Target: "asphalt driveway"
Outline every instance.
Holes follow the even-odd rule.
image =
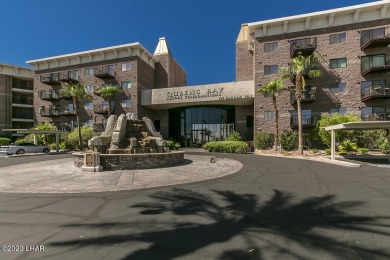
[[[217,158],[225,157],[240,161],[244,166],[239,172],[221,178],[195,183],[150,189],[101,193],[65,194],[0,194],[0,245],[44,246],[25,252],[32,247],[24,247],[22,252],[0,252],[0,259],[226,259],[390,259],[390,173],[389,169],[366,166],[352,168],[311,161],[250,155],[239,155],[217,154]]]

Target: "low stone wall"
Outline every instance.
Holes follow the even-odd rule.
[[[146,169],[166,167],[173,166],[180,164],[184,161],[184,151],[174,151],[167,153],[157,153],[135,154],[100,154],[100,163],[103,167],[103,170],[125,170]],[[74,157],[74,165],[80,168],[84,165],[84,153],[73,153]]]

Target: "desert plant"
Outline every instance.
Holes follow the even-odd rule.
[[[356,143],[354,143],[349,140],[344,140],[338,147],[339,151],[342,152],[347,152],[356,151],[358,147]]]
[[[296,149],[297,149],[298,145],[298,132],[296,131],[290,131],[284,130],[280,135],[280,143],[282,147],[282,149],[289,151]]]
[[[286,78],[290,79],[295,74],[295,95],[297,107],[298,123],[298,153],[303,154],[303,147],[302,124],[302,118],[301,103],[302,91],[305,87],[305,80],[304,73],[308,71],[309,78],[315,78],[321,75],[320,71],[314,67],[318,62],[318,57],[313,54],[309,56],[305,57],[300,53],[298,53],[298,57],[292,58],[290,67],[280,69],[282,73],[282,78],[286,79]]]
[[[326,156],[327,155],[331,155],[331,150],[332,149],[329,148],[325,149]]]
[[[64,148],[69,149],[75,149],[79,144],[79,136],[78,129],[74,129],[73,131],[68,134],[65,138],[64,143]],[[82,145],[83,147],[88,145],[88,140],[97,135],[99,134],[95,132],[92,127],[87,126],[83,126],[81,127],[80,128],[81,139]]]
[[[242,138],[239,132],[238,131],[234,131],[224,140],[227,141],[242,141]]]
[[[254,136],[254,144],[256,149],[261,149],[261,150],[270,148],[272,146],[272,142],[270,133],[266,132],[256,132]]]
[[[383,136],[381,137],[379,137],[377,141],[376,145],[380,150],[383,153],[387,153],[385,154],[389,153],[389,145],[388,138],[387,138]]]
[[[45,134],[40,134],[36,136],[39,138],[37,139],[43,140],[44,144],[47,146],[51,145],[51,144],[55,143],[55,135]],[[46,122],[42,122],[44,123],[38,124],[34,127],[38,130],[57,130],[56,126],[54,124]]]
[[[108,105],[108,117],[112,116],[111,115],[111,101],[112,97],[113,97],[117,94],[122,92],[122,90],[116,86],[114,86],[110,84],[110,85],[103,87],[99,89],[99,92],[101,96],[107,99]]]
[[[284,79],[280,78],[281,79],[273,79],[269,82],[263,86],[259,88],[258,92],[264,95],[264,96],[268,95],[272,95],[272,100],[274,112],[274,149],[277,150],[278,148],[278,138],[279,134],[278,119],[279,121],[278,112],[276,99],[276,95],[280,92],[286,89],[284,86]]]
[[[313,148],[309,150],[309,152],[314,154],[319,152],[318,149],[314,148]]]
[[[358,148],[357,151],[359,154],[363,155],[368,153],[369,149],[365,148]]]

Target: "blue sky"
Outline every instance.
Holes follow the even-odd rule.
[[[25,61],[52,56],[134,42],[139,42],[153,54],[159,37],[165,36],[172,52],[177,61],[183,66],[187,73],[189,85],[235,81],[235,42],[242,23],[251,22],[365,3],[374,1],[362,0],[345,0],[341,1],[323,0],[303,0],[299,1],[283,0],[264,1],[256,0],[109,0],[2,0],[0,12],[1,25],[0,36],[0,63],[5,63],[26,66]]]

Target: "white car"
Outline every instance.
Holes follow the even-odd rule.
[[[30,143],[19,143],[21,144],[13,145],[1,146],[0,149],[0,153],[4,153],[8,155],[15,154],[34,153],[49,153],[50,151],[50,149],[46,146],[37,145]]]

